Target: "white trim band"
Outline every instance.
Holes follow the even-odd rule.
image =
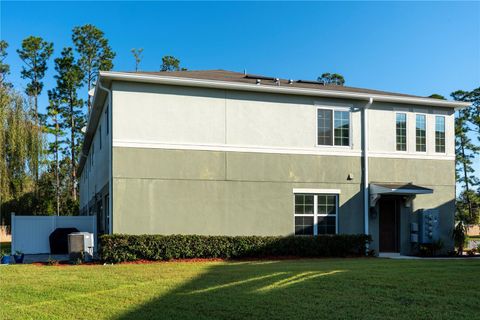
[[[347,147],[329,146],[320,146],[309,148],[275,147],[276,146],[247,146],[237,145],[215,144],[203,144],[171,143],[165,143],[150,141],[124,140],[116,139],[113,142],[113,147],[136,148],[158,149],[181,150],[212,151],[258,153],[281,154],[310,155],[331,156],[361,157],[362,153],[358,150],[353,150]],[[388,153],[376,152],[369,152],[369,157],[384,158],[413,159],[438,160],[455,160],[455,156],[446,155],[428,154],[423,153],[419,154],[414,154],[395,152]]]
[[[339,195],[341,194],[341,190],[339,189],[322,189],[302,188],[294,188],[293,191],[294,194],[335,194]]]

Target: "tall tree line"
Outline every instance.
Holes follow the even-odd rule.
[[[4,212],[3,219],[9,221],[10,211],[22,214],[78,214],[78,180],[77,176],[78,162],[83,135],[82,131],[91,108],[91,98],[88,92],[93,88],[99,70],[112,70],[115,54],[103,32],[95,26],[88,24],[83,26],[74,27],[72,31],[72,46],[60,49],[59,54],[53,61],[55,72],[55,86],[47,89],[48,105],[40,107],[38,98],[44,90],[44,78],[54,51],[54,44],[40,37],[32,36],[25,38],[17,52],[23,62],[21,77],[29,81],[23,93],[16,90],[7,81],[10,70],[7,60],[8,43],[0,40],[0,208]],[[40,113],[41,109],[47,110],[44,114]]]
[[[18,214],[78,214],[78,181],[77,172],[84,127],[92,106],[92,98],[89,93],[93,88],[100,70],[112,70],[115,55],[103,31],[90,24],[72,28],[71,45],[61,49],[55,48],[53,43],[38,36],[30,36],[24,39],[16,52],[23,63],[20,76],[28,81],[23,93],[16,89],[7,80],[10,70],[7,60],[8,43],[0,40],[0,209],[6,214],[2,216],[8,220],[12,211]],[[172,56],[163,56],[160,70],[165,71],[187,70],[180,66],[180,60]],[[55,86],[45,89],[44,81],[49,66],[53,61]],[[135,59],[135,71],[137,71],[142,57],[142,49],[131,49]],[[39,97],[46,91],[48,98],[47,106],[40,105]],[[39,111],[46,110],[44,114]]]

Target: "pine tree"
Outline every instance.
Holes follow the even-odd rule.
[[[6,77],[10,72],[10,66],[7,64],[5,62],[7,55],[6,49],[7,49],[9,45],[6,41],[2,40],[0,40],[0,87],[3,87],[7,85],[6,81]]]
[[[180,66],[180,60],[176,58],[173,56],[166,56],[162,57],[162,64],[160,67],[160,71],[166,72],[177,71],[183,71],[187,70],[187,69]]]
[[[324,73],[319,77],[318,76],[317,80],[326,84],[331,84],[343,86],[345,84],[345,80],[343,76],[341,74],[333,73]]]
[[[478,87],[470,92],[468,98],[468,99],[472,104],[472,108],[470,120],[473,126],[474,126],[474,130],[478,140],[480,141],[480,87]]]
[[[132,48],[131,51],[134,57],[135,61],[135,70],[137,73],[139,65],[143,57],[142,55],[143,49],[144,48],[135,49],[137,48]]]
[[[31,81],[27,84],[26,91],[27,95],[33,97],[34,101],[35,115],[38,119],[38,97],[41,93],[43,88],[43,83],[42,81],[45,75],[47,68],[47,63],[53,52],[53,43],[46,42],[40,37],[30,36],[22,41],[22,48],[17,51],[21,60],[24,62],[25,66],[22,67],[21,75],[23,79],[28,79]]]
[[[66,142],[69,146],[67,154],[70,162],[70,179],[71,197],[75,202],[77,199],[77,179],[76,175],[77,167],[77,159],[80,149],[80,143],[82,135],[81,129],[85,124],[85,118],[82,110],[83,104],[83,100],[78,98],[77,92],[82,85],[82,81],[84,77],[83,73],[80,67],[76,62],[74,58],[72,48],[64,48],[59,58],[55,59],[55,69],[58,73],[55,77],[57,81],[56,95],[60,101],[59,110],[63,120],[60,127],[61,129],[69,131],[69,135],[66,139]]]
[[[446,100],[444,96],[439,94],[433,93],[435,94],[432,94],[428,97],[430,98],[442,100]]]
[[[49,143],[49,147],[48,149],[50,154],[53,154],[53,169],[55,178],[55,188],[56,210],[56,214],[60,216],[60,153],[62,149],[63,139],[65,134],[60,126],[61,122],[60,107],[60,101],[58,93],[54,90],[48,90],[49,105],[47,108],[47,115],[50,121],[48,121],[46,127],[47,133],[53,135],[54,139]]]
[[[87,91],[90,91],[96,80],[99,71],[110,71],[113,67],[113,60],[116,54],[112,50],[107,39],[104,36],[103,31],[90,24],[85,24],[87,25],[73,28],[72,39],[76,50],[79,55],[78,63],[83,73],[83,78],[84,82],[87,86]],[[90,114],[91,106],[91,97],[87,94],[87,101],[88,111]]]
[[[466,214],[460,214],[468,217],[469,220],[475,219],[476,212],[475,208],[474,199],[472,196],[473,188],[479,185],[480,181],[476,175],[473,166],[473,161],[480,150],[480,148],[472,142],[468,132],[471,132],[470,122],[472,114],[472,107],[457,111],[459,112],[455,121],[455,134],[456,138],[455,142],[456,156],[456,169],[457,181],[462,184],[463,188],[462,196],[465,206],[459,205],[458,208],[466,207]],[[469,101],[471,93],[459,90],[452,93],[451,95],[454,100],[461,101]]]
[[[35,150],[36,155],[33,167],[36,185],[39,181],[40,165],[42,153],[41,147],[42,141],[42,131],[40,121],[40,116],[38,110],[38,97],[41,93],[43,89],[43,80],[47,67],[47,63],[53,52],[53,44],[43,40],[41,37],[30,36],[22,41],[22,47],[17,52],[20,58],[24,63],[21,72],[21,78],[30,80],[26,87],[25,93],[33,99],[34,108],[33,112],[34,116],[36,132],[36,143],[33,144],[38,148]]]

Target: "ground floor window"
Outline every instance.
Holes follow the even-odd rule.
[[[338,198],[338,194],[309,194],[295,193],[295,208],[294,212],[295,226],[295,235],[312,235],[333,234],[337,233]]]

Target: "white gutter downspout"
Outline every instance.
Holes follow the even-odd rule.
[[[364,157],[363,166],[363,180],[364,210],[364,231],[365,235],[369,235],[369,172],[368,143],[369,138],[368,135],[368,110],[373,102],[373,98],[370,96],[369,101],[365,106],[363,110],[364,110],[363,123],[362,127],[363,131],[363,159]],[[367,245],[367,251],[368,249],[368,243]]]
[[[109,153],[109,205],[109,210],[108,214],[109,218],[109,234],[112,234],[113,228],[113,170],[112,155],[113,145],[112,114],[113,116],[112,103],[112,97],[111,90],[107,88],[102,85],[100,79],[100,75],[97,83],[99,88],[107,92],[108,96],[108,111],[107,115],[109,119],[108,120],[110,140]]]

